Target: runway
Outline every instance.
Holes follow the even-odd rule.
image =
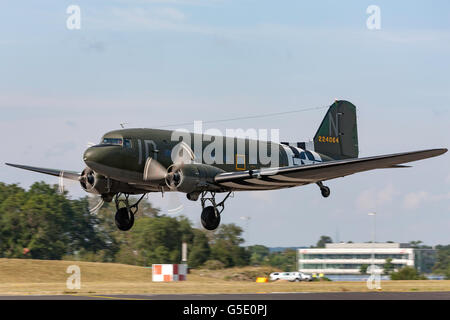
[[[96,294],[82,295],[38,295],[0,296],[0,300],[260,300],[355,300],[450,300],[450,291],[445,292],[337,292],[315,293],[304,292],[280,293],[266,293],[244,294],[167,294],[111,295]]]

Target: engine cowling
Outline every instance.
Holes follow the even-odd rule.
[[[218,174],[225,172],[225,171],[214,166],[203,164],[185,164],[180,166],[173,165],[168,168],[165,180],[167,185],[170,189],[188,193],[205,190],[207,188],[210,190],[215,187],[214,177]],[[218,191],[221,187],[216,187]]]
[[[81,187],[87,192],[97,194],[106,194],[111,192],[112,184],[110,180],[109,183],[107,178],[97,173],[88,167],[86,167],[82,172],[80,180]]]

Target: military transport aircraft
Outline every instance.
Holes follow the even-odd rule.
[[[184,192],[189,200],[196,201],[200,198],[202,207],[201,220],[203,227],[211,231],[218,227],[225,202],[233,191],[242,191],[271,190],[299,186],[313,183],[317,184],[323,197],[330,196],[330,189],[322,182],[356,173],[376,169],[406,167],[400,164],[437,156],[447,152],[447,149],[433,149],[359,158],[356,116],[356,107],[348,101],[336,100],[329,108],[312,142],[278,143],[233,137],[231,145],[223,143],[227,137],[219,136],[205,136],[189,132],[187,141],[172,138],[177,131],[154,129],[125,129],[112,131],[104,135],[98,145],[91,146],[84,152],[83,159],[87,167],[80,173],[71,171],[50,169],[5,163],[10,166],[78,181],[86,192],[99,195],[101,200],[94,210],[99,209],[104,202],[115,201],[116,208],[115,221],[118,228],[125,231],[132,227],[139,203],[148,192]],[[255,141],[276,159],[276,166],[263,160],[260,153],[256,157],[249,152],[249,148]],[[200,154],[208,148],[211,150],[212,163],[196,155],[194,143],[198,137],[200,141]],[[211,140],[222,143],[220,149],[208,147]],[[133,204],[129,203],[129,195],[143,195]],[[222,201],[216,202],[216,193],[227,193]],[[244,151],[240,151],[239,146],[245,145]]]

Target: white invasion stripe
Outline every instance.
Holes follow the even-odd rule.
[[[220,184],[232,188],[240,189],[253,190],[266,190],[269,189],[265,187],[259,186],[254,186],[242,185],[232,182],[225,182]],[[272,189],[273,188],[268,188],[270,189]],[[274,187],[275,189],[275,186]]]
[[[283,145],[282,146],[285,151],[287,155],[288,161],[288,166],[293,166],[293,160],[294,154],[292,150],[291,150],[289,146]]]
[[[294,146],[294,148],[298,150],[299,153],[304,152],[305,152],[305,150],[301,148]]]
[[[319,180],[311,179],[305,179],[293,178],[280,175],[274,175],[276,176],[271,176],[271,178],[281,181],[286,181],[302,183],[309,183],[318,181]]]
[[[313,151],[309,150],[307,151],[310,151],[312,153],[316,161],[322,161],[322,160],[319,154]]]
[[[245,181],[248,182],[261,185],[278,186],[291,186],[295,185],[295,183],[281,182],[276,182],[268,181],[257,179],[250,179]]]

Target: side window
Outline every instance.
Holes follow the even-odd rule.
[[[102,143],[100,144],[115,145],[122,145],[123,143],[122,139],[118,138],[104,138]]]
[[[123,146],[126,148],[132,148],[132,143],[130,139],[124,139],[123,142]]]

